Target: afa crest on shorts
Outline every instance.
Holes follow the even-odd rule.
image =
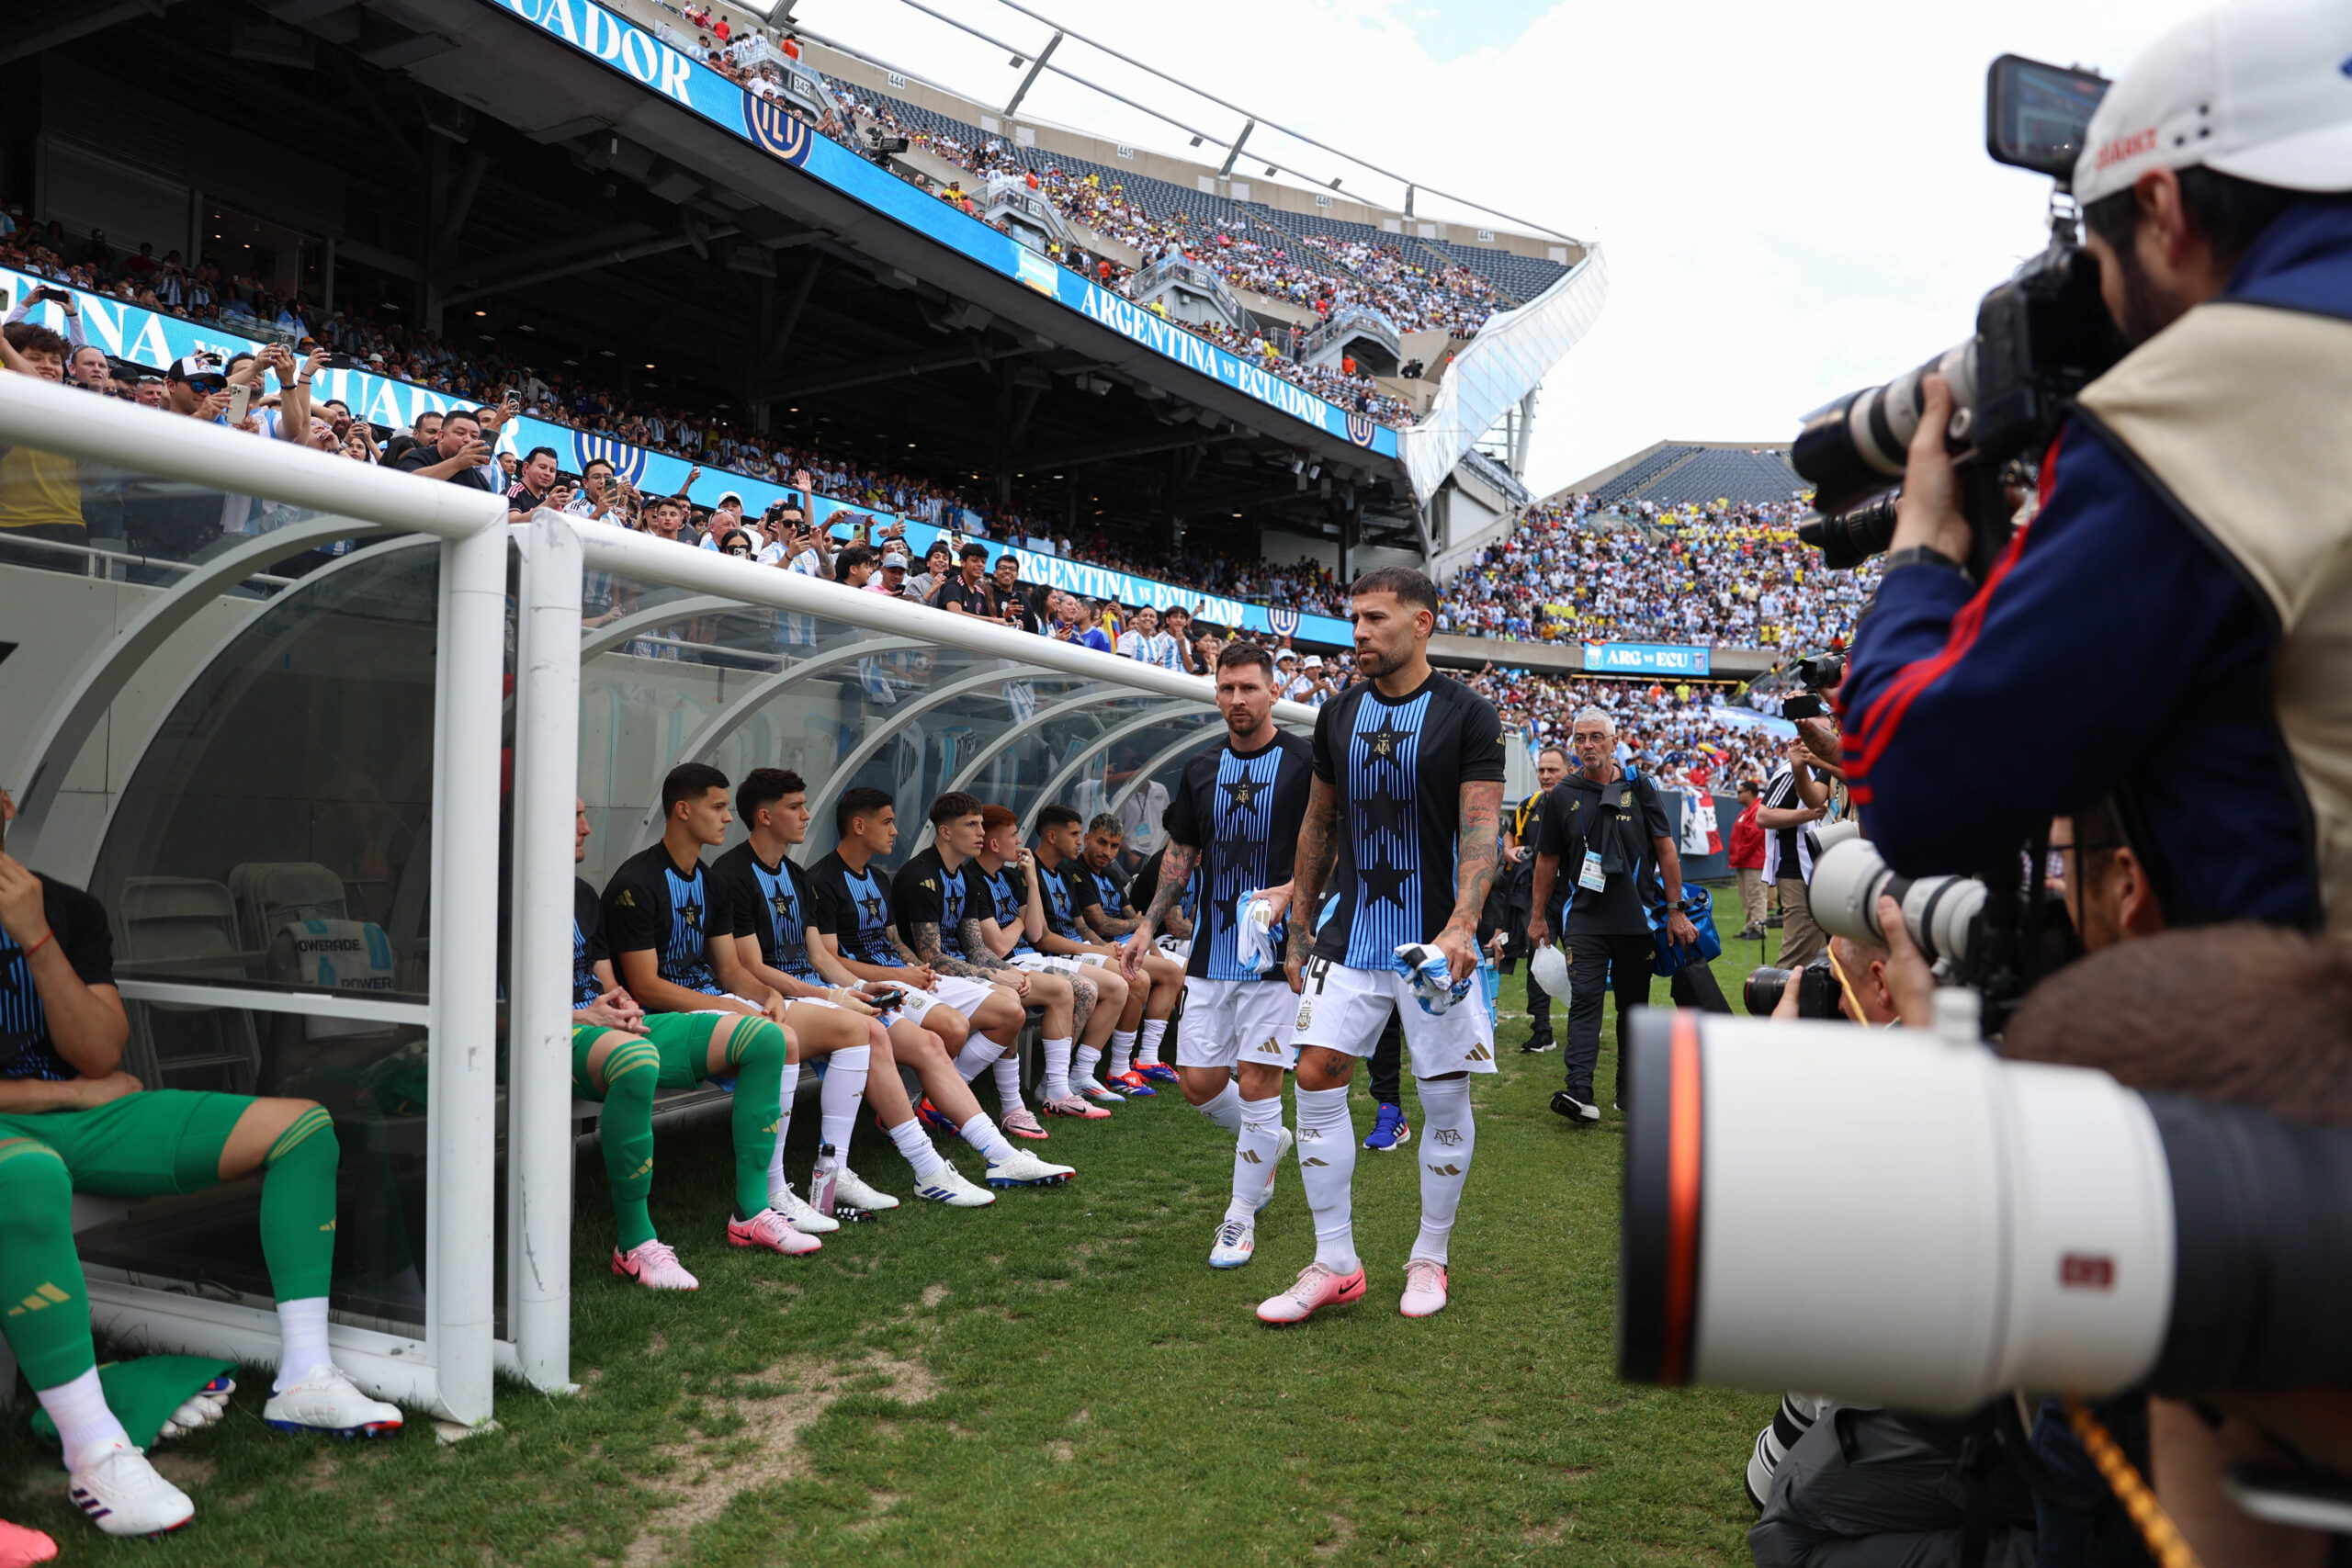
[[[649,455],[647,451],[610,436],[575,430],[572,439],[576,471],[583,471],[590,460],[602,459],[613,465],[616,477],[634,486],[641,483]]]
[[[1351,442],[1360,446],[1370,447],[1374,442],[1376,423],[1369,415],[1358,412],[1348,412],[1345,416],[1346,435]]]
[[[743,94],[743,115],[747,132],[754,142],[771,153],[794,166],[804,166],[811,147],[814,134],[807,124],[772,100],[762,98],[747,90]]]
[[[1266,609],[1271,631],[1279,636],[1293,636],[1298,630],[1302,613],[1295,607],[1277,605],[1271,605]]]

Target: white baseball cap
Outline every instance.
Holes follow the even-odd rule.
[[[2075,199],[2085,205],[2128,188],[2143,172],[2200,165],[2260,185],[2318,192],[2352,191],[2352,7],[2338,0],[2233,0],[2177,28],[2150,46],[2105,96],[2092,117],[2072,185]]]

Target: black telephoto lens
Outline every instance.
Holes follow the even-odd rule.
[[[1760,966],[1750,973],[1743,986],[1743,999],[1746,1011],[1752,1016],[1762,1017],[1770,1015],[1780,1003],[1792,973],[1789,969],[1771,966]]]
[[[1798,526],[1799,539],[1821,551],[1825,570],[1849,570],[1887,549],[1894,534],[1897,494],[1891,493],[1859,508],[1835,515],[1815,515]]]

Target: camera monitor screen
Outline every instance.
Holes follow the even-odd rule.
[[[2007,54],[1995,62],[1988,72],[1986,137],[1988,153],[1996,162],[2035,171],[2063,181],[2069,180],[2085,141],[2089,118],[2110,84],[2093,73],[2059,67]]]

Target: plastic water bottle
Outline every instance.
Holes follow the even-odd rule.
[[[835,1209],[835,1196],[840,1161],[835,1146],[828,1143],[820,1145],[816,1164],[812,1172],[810,1198],[811,1206],[823,1215],[833,1215]]]

